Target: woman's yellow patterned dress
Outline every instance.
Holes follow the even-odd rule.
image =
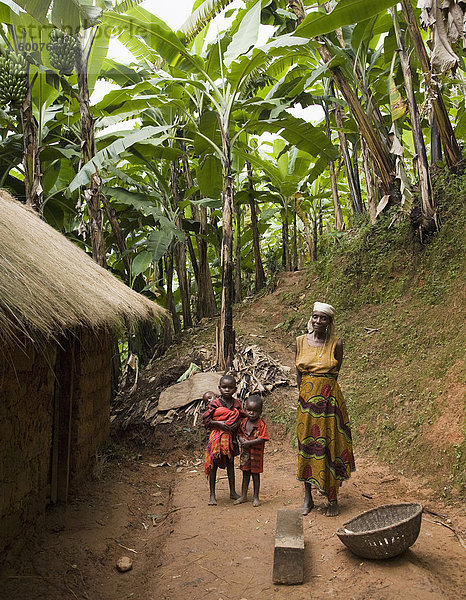
[[[355,468],[350,427],[346,404],[337,381],[337,361],[334,357],[335,346],[338,340],[338,336],[331,336],[324,346],[316,347],[309,345],[306,334],[296,338],[297,345],[296,366],[302,375],[299,396],[297,414],[298,464],[297,479],[313,484],[326,495],[329,501],[335,501],[342,481],[348,479]]]

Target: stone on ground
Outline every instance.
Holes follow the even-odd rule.
[[[304,575],[304,540],[302,520],[302,514],[300,510],[279,509],[277,512],[277,523],[274,556],[273,575],[273,579],[274,583],[287,585],[302,584]]]
[[[125,572],[131,570],[133,565],[133,563],[132,559],[126,556],[123,556],[118,559],[116,566],[117,570],[121,572]]]

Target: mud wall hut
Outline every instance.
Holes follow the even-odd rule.
[[[67,499],[70,488],[88,473],[97,453],[108,436],[115,329],[125,319],[130,322],[159,320],[164,312],[155,303],[134,292],[97,264],[80,249],[5,192],[0,190],[0,553],[4,552],[42,519],[48,504]]]

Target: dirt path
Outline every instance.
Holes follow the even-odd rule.
[[[223,478],[218,483],[218,507],[207,506],[207,487],[201,473],[187,473],[177,481],[174,496],[175,507],[189,507],[179,511],[173,522],[173,531],[166,541],[161,567],[153,575],[153,598],[172,600],[190,599],[237,600],[295,599],[344,597],[353,600],[391,600],[408,597],[413,600],[455,599],[464,594],[466,554],[450,530],[430,522],[436,518],[426,514],[417,543],[401,557],[387,561],[370,561],[357,558],[346,549],[335,534],[336,529],[345,521],[365,510],[383,504],[402,501],[426,501],[425,493],[407,480],[389,474],[389,470],[359,456],[358,470],[350,482],[343,486],[341,496],[341,515],[335,518],[325,517],[320,509],[325,505],[323,497],[318,498],[317,508],[304,518],[305,550],[305,581],[303,586],[275,586],[272,582],[273,554],[277,510],[286,507],[300,507],[302,488],[294,478],[295,454],[282,444],[271,441],[268,446],[262,489],[262,506],[253,509],[251,502],[235,507],[228,498],[227,480]]]
[[[255,508],[249,503],[234,507],[228,497],[226,477],[218,481],[218,507],[207,506],[207,486],[201,473],[188,473],[177,480],[174,495],[175,507],[189,507],[178,512],[173,524],[173,531],[166,542],[161,566],[154,578],[155,597],[170,600],[210,598],[214,600],[265,600],[271,598],[330,598],[339,596],[354,600],[390,600],[409,596],[412,600],[451,599],[460,597],[465,588],[466,553],[450,529],[433,522],[437,517],[425,515],[419,538],[413,547],[401,557],[388,561],[370,561],[358,559],[343,546],[335,532],[342,523],[363,511],[380,505],[400,502],[417,501],[440,513],[446,509],[436,504],[430,489],[424,487],[421,481],[409,480],[355,451],[358,470],[343,487],[340,496],[341,514],[334,519],[323,516],[324,497],[317,497],[317,508],[304,518],[305,548],[305,581],[303,586],[290,587],[274,586],[272,582],[273,554],[277,510],[284,507],[297,508],[302,504],[302,485],[295,480],[296,457],[288,442],[280,439],[279,430],[273,427],[271,440],[267,445],[264,474],[262,480],[262,506]],[[289,318],[290,311],[299,311],[299,305],[294,305],[286,312],[280,299],[293,296],[299,285],[300,273],[291,273],[275,294],[266,296],[252,306],[244,305],[236,310],[236,332],[250,343],[256,343],[284,364],[293,366],[294,346],[292,338],[276,326]],[[282,405],[293,411],[296,398],[296,389],[289,388],[280,392]],[[460,525],[465,525],[459,510],[450,508],[450,517]]]
[[[355,449],[357,469],[350,481],[344,484],[340,496],[341,514],[335,518],[324,517],[322,509],[325,499],[317,495],[317,507],[303,520],[305,539],[305,580],[302,586],[285,587],[272,584],[272,566],[277,510],[284,507],[297,508],[302,504],[302,485],[295,480],[296,457],[280,425],[268,422],[271,441],[267,443],[261,493],[262,505],[255,509],[250,502],[235,507],[228,498],[226,474],[221,471],[217,489],[218,507],[207,506],[208,487],[203,474],[202,452],[184,456],[179,447],[173,450],[174,440],[161,431],[156,434],[163,443],[159,452],[124,453],[103,467],[99,479],[84,486],[68,505],[55,507],[49,513],[41,534],[19,553],[11,558],[0,573],[0,600],[245,600],[324,598],[343,597],[349,600],[395,600],[408,597],[412,600],[457,600],[466,590],[466,552],[450,529],[434,521],[443,520],[425,513],[418,541],[403,556],[387,561],[359,560],[343,546],[335,532],[342,523],[363,511],[380,505],[404,501],[418,501],[435,512],[448,515],[450,525],[465,533],[466,521],[461,506],[446,506],[437,501],[432,492],[420,479],[408,479]],[[253,304],[243,304],[236,312],[237,334],[250,343],[256,343],[285,365],[293,366],[294,341],[279,324],[301,308],[289,303],[286,311],[279,300],[299,288],[299,274],[290,274],[274,295],[266,296]],[[283,387],[266,397],[266,406],[279,405],[286,411],[295,411],[297,388]],[[133,559],[133,569],[123,574],[116,572],[115,563],[123,554]],[[241,472],[237,469],[237,490],[240,485]]]

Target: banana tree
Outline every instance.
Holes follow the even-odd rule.
[[[33,113],[33,106],[32,89],[38,73],[30,72],[30,64],[24,52],[27,38],[27,31],[21,26],[21,15],[25,16],[36,25],[40,25],[23,12],[19,15],[1,2],[0,11],[3,24],[7,25],[6,29],[2,27],[0,32],[2,39],[0,46],[0,100],[7,116],[15,129],[21,129],[23,143],[22,162],[22,167],[24,175],[24,195],[26,203],[41,213],[43,198],[41,181],[42,177],[39,156],[38,125]],[[29,51],[31,46],[29,41]]]
[[[419,176],[419,182],[423,220],[422,228],[425,229],[432,226],[436,227],[436,217],[432,194],[432,190],[429,166],[425,144],[421,128],[421,122],[413,85],[413,80],[409,57],[406,46],[404,37],[401,30],[396,9],[392,8],[390,10],[393,20],[398,47],[399,58],[403,76],[410,116],[414,145],[417,156],[417,168]]]
[[[95,7],[82,0],[20,0],[17,4],[43,25],[51,25],[56,28],[50,35],[46,45],[51,47],[51,61],[53,66],[52,52],[55,45],[59,55],[64,53],[75,59],[78,92],[77,97],[81,118],[81,159],[83,163],[92,162],[93,172],[84,195],[89,215],[89,224],[93,258],[102,266],[106,266],[106,254],[103,230],[103,213],[101,205],[101,179],[93,159],[96,153],[95,134],[89,99],[93,84],[97,78],[108,47],[110,31],[106,28],[99,27],[99,20],[107,4],[98,2]],[[124,4],[123,9],[136,3],[130,0]],[[117,223],[110,218],[113,227],[117,230]],[[68,72],[73,71],[73,59]],[[68,74],[65,69],[60,71],[61,75]],[[67,89],[74,95],[72,88]]]
[[[415,12],[409,0],[401,0],[402,9],[407,25],[424,77],[427,93],[431,104],[435,122],[444,149],[447,165],[451,168],[456,168],[462,160],[462,153],[455,136],[443,99],[438,81],[433,72],[427,51],[422,38]],[[439,4],[436,0],[432,3],[435,9],[431,19],[426,20],[436,33],[440,31],[440,35],[444,38],[441,42],[438,36],[433,47],[440,52],[449,46],[444,29],[443,17],[439,8]],[[452,62],[456,65],[456,58]],[[449,68],[453,65],[450,61]],[[434,27],[437,23],[438,29]]]
[[[336,86],[345,99],[372,154],[385,194],[390,195],[393,191],[394,169],[394,161],[377,130],[371,122],[354,90],[348,81],[339,63],[341,57],[330,37],[323,37],[346,25],[366,20],[397,3],[392,0],[382,0],[376,3],[357,0],[341,0],[330,13],[314,12],[308,14],[296,30],[295,34],[319,41],[318,51],[327,68]]]
[[[325,169],[327,162],[326,158],[315,161],[309,153],[294,148],[288,150],[285,140],[277,138],[273,143],[271,152],[264,152],[263,157],[258,154],[248,155],[246,147],[241,151],[244,158],[248,158],[252,166],[263,174],[261,179],[263,188],[264,181],[268,181],[267,189],[269,190],[268,201],[274,200],[276,204],[280,207],[282,227],[282,265],[289,271],[292,267],[288,226],[292,221],[292,214],[291,209],[296,207],[296,197],[305,181],[307,186]]]
[[[184,139],[183,126],[180,115],[188,109],[193,113],[199,113],[197,105],[192,105],[192,100],[182,87],[164,84],[159,80],[144,81],[140,79],[134,84],[136,72],[118,72],[112,67],[109,77],[117,77],[122,88],[109,93],[93,108],[99,117],[97,124],[102,125],[114,125],[119,122],[137,115],[141,126],[132,132],[140,140],[139,144],[151,145],[154,150],[157,145],[157,153],[171,163],[172,198],[176,198],[174,208],[179,208],[178,227],[181,228],[181,222],[190,223],[184,219],[183,211],[191,209],[194,222],[189,225],[195,228],[198,252],[197,257],[191,241],[192,231],[187,232],[186,239],[174,243],[175,265],[178,272],[178,281],[182,289],[181,297],[184,315],[184,326],[189,327],[191,323],[185,268],[186,261],[185,244],[188,248],[198,288],[197,303],[197,317],[212,316],[217,312],[209,268],[205,235],[207,228],[206,208],[203,204],[191,203],[184,196],[193,197],[198,195],[198,188],[194,183],[193,176],[196,172],[188,161],[188,152],[185,139],[174,140],[176,134]],[[158,138],[147,137],[145,132],[154,133],[154,126],[165,127],[167,136],[160,135],[162,129],[156,129],[155,134],[159,133]],[[149,171],[154,169],[148,155],[147,157]],[[104,162],[108,166],[113,159],[111,154]],[[84,171],[83,177],[89,177]],[[180,159],[182,166],[177,164]],[[168,145],[171,149],[170,155]]]
[[[18,15],[13,11],[9,11],[9,19],[2,18],[2,23],[9,23],[16,21],[17,27],[21,29],[21,40],[20,45],[28,52],[35,53],[34,62],[38,59],[40,64],[42,51],[51,42],[43,39],[46,29],[50,29],[50,22],[55,26],[60,28],[69,27],[72,31],[76,31],[83,26],[88,27],[101,13],[101,8],[91,6],[80,0],[55,0],[52,7],[52,0],[42,0],[38,2],[30,0],[19,0],[16,4],[25,10],[28,15],[23,14]],[[38,136],[38,126],[34,116],[32,87],[38,74],[32,75],[32,77],[22,110],[22,117],[24,136],[24,161],[26,200],[41,212],[43,200],[42,196],[41,169],[39,157]],[[2,3],[0,7],[3,16],[9,9]],[[19,40],[14,39],[16,47]]]
[[[139,41],[144,41],[151,48],[155,48],[171,71],[171,82],[185,87],[189,86],[198,89],[216,116],[217,124],[215,132],[220,134],[220,143],[197,128],[195,134],[205,140],[211,148],[209,161],[213,166],[217,160],[221,166],[222,180],[222,246],[221,255],[222,277],[221,311],[218,340],[218,363],[221,368],[228,369],[232,359],[234,347],[234,335],[232,315],[233,295],[233,229],[234,189],[232,169],[232,148],[235,144],[241,131],[234,128],[236,110],[247,109],[242,103],[242,93],[250,76],[258,70],[266,68],[275,59],[290,53],[290,48],[298,48],[308,42],[295,37],[272,42],[261,48],[256,48],[260,23],[261,2],[253,2],[247,9],[239,11],[235,22],[233,35],[224,37],[208,48],[205,60],[187,50],[175,34],[168,29],[166,25],[139,7],[128,11],[134,25],[140,32]],[[314,144],[314,152],[327,152],[333,155],[334,151],[322,132],[309,125],[300,126],[291,116],[279,116],[259,121],[258,117],[267,107],[260,102],[255,105],[251,101],[247,106],[252,115],[241,127],[256,133],[260,128],[278,131],[286,130],[290,143],[300,142],[309,146]],[[118,32],[118,15],[107,13],[106,17]],[[195,129],[197,124],[186,114],[188,121],[185,130],[190,126]],[[268,104],[268,115],[277,107]]]
[[[338,232],[344,231],[344,223],[338,191],[337,180],[334,161],[329,161],[328,166],[329,171],[335,220],[335,227]],[[326,134],[329,139],[331,139],[330,117],[327,103],[323,102],[323,107],[325,115],[325,120]]]
[[[362,23],[372,15],[372,21],[377,21],[379,12],[383,7],[370,6],[367,12],[361,10],[361,5],[366,3],[346,0],[337,4],[330,15],[323,12],[311,12],[298,27],[295,32],[298,36],[300,31],[309,36],[310,43],[307,49],[307,56],[293,56],[293,64],[284,77],[275,87],[274,91],[277,95],[284,94],[297,97],[303,107],[322,102],[318,97],[323,95],[321,81],[329,77],[333,78],[336,88],[340,91],[354,116],[362,133],[369,141],[372,153],[379,161],[374,161],[385,195],[392,193],[394,186],[394,160],[390,153],[386,138],[376,123],[372,122],[371,115],[379,116],[369,93],[364,107],[355,91],[361,86],[354,73],[355,66],[340,45],[342,38],[337,29],[352,23],[359,10]],[[354,175],[357,165],[356,161],[350,166],[351,160],[348,154],[347,167],[348,175],[354,182],[352,198],[355,209],[360,213],[359,187]],[[295,16],[294,22],[303,18],[306,10],[296,10],[298,3],[294,3],[292,7]],[[325,60],[324,64],[319,63],[318,52]],[[320,88],[315,97],[315,87]],[[356,155],[353,151],[353,160]],[[333,33],[336,28],[338,33]]]

